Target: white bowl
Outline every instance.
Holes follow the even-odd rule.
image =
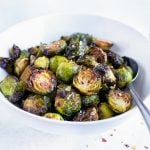
[[[136,89],[144,100],[150,93],[149,86],[150,88],[150,71],[149,67],[150,65],[149,61],[150,57],[150,42],[138,32],[132,28],[117,21],[102,17],[98,16],[90,15],[78,15],[56,14],[51,14],[44,16],[40,17],[20,23],[10,28],[6,31],[0,34],[0,56],[8,56],[8,50],[14,43],[22,48],[27,48],[33,46],[42,42],[47,42],[52,41],[58,39],[62,35],[67,35],[76,32],[80,32],[92,34],[93,36],[106,39],[109,39],[113,41],[115,45],[112,49],[121,55],[124,55],[132,57],[138,61],[141,67],[139,76],[134,85]],[[30,113],[24,111],[16,107],[6,100],[6,99],[0,92],[0,107],[4,107],[13,117],[17,118],[18,122],[21,122],[31,127],[50,133],[68,135],[83,135],[98,134],[103,132],[118,125],[123,122],[128,120],[128,118],[134,114],[135,106],[127,112],[112,118],[108,119],[91,122],[79,122],[59,121],[51,120],[34,115]],[[4,78],[6,74],[1,68],[0,71],[0,81]]]

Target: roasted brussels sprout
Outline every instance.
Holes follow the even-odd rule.
[[[130,94],[126,92],[119,90],[110,90],[108,94],[108,102],[112,110],[117,113],[122,113],[128,110],[131,106],[132,102],[132,98]]]
[[[36,69],[30,66],[28,66],[24,71],[21,76],[21,78],[26,84],[26,86],[27,90],[35,93],[44,95],[45,94],[51,93],[55,89],[56,85],[57,84],[55,75],[50,71],[48,70],[40,69]]]
[[[86,95],[88,95],[97,94],[101,88],[101,80],[102,79],[98,78],[97,77],[93,70],[89,68],[83,67],[83,68],[79,70],[78,74],[74,76],[73,81],[73,85],[82,93]]]
[[[110,88],[111,89],[115,88],[116,84],[116,76],[115,78],[114,74],[110,68],[107,64],[98,64],[100,65],[96,65],[94,68],[94,70],[98,77],[99,75],[102,80],[102,87],[108,89]]]
[[[71,116],[75,113],[81,109],[81,99],[80,94],[79,94],[72,89],[71,86],[65,85],[61,85],[63,86],[59,86],[57,92],[55,99],[55,109],[61,114],[65,116],[71,117],[69,116]]]
[[[48,100],[47,96],[45,100],[45,96],[37,95],[29,95],[23,102],[22,106],[25,111],[38,115],[42,115],[46,113],[48,109],[47,103],[48,105],[47,98]]]
[[[0,57],[0,67],[3,69],[9,74],[13,75],[14,71],[14,61],[10,58]]]
[[[9,51],[9,55],[11,59],[16,60],[18,58],[19,58],[21,51],[21,50],[18,46],[14,44],[10,50]]]
[[[42,43],[38,46],[29,48],[28,51],[30,55],[33,55],[38,57],[43,55],[43,49],[44,45],[43,47],[44,44]]]
[[[88,108],[81,110],[74,116],[73,121],[95,121],[99,119],[98,114],[96,107],[91,107],[89,108]]]
[[[105,51],[111,50],[110,49],[113,45],[112,41],[108,40],[100,39],[96,39],[96,42],[95,40],[96,45],[103,49]]]
[[[109,63],[116,69],[117,69],[122,66],[124,65],[124,59],[122,57],[115,53],[111,51],[110,50],[107,54]]]
[[[49,58],[48,58],[45,56],[40,56],[42,57],[37,57],[39,58],[35,59],[34,64],[33,66],[36,68],[39,68],[48,69],[49,65]]]
[[[103,102],[102,104],[101,102],[98,108],[98,112],[99,116],[100,119],[104,119],[112,117],[114,114],[114,113],[110,107],[106,102]]]
[[[64,120],[62,116],[61,115],[57,113],[53,113],[49,112],[48,114],[47,112],[44,116],[44,117],[55,120],[62,120],[63,121]]]
[[[56,71],[59,65],[63,62],[68,62],[68,59],[66,57],[62,56],[59,56],[57,55],[50,58],[50,68],[53,72],[57,72]]]
[[[82,96],[82,103],[84,107],[85,105],[85,107],[97,105],[100,101],[99,96],[96,94],[92,95]]]
[[[133,76],[133,72],[131,68],[128,66],[124,66],[126,67],[122,67],[118,69],[114,70],[114,74],[115,74],[117,81],[117,85],[119,88],[123,88],[127,86],[132,80]]]
[[[22,96],[23,97],[25,89],[24,83],[23,81],[19,81],[17,77],[9,75],[5,77],[0,83],[0,89],[3,94],[8,100],[12,102],[16,102],[20,100],[21,100]]]
[[[26,67],[28,66],[29,62],[29,54],[26,50],[22,50],[24,51],[21,51],[20,57],[17,59],[16,60],[14,64],[14,71],[17,76],[20,76]]]
[[[57,40],[59,41],[55,41],[49,44],[45,44],[43,50],[44,55],[49,56],[53,56],[60,53],[64,50],[65,50],[65,49],[67,45],[66,41],[62,40]]]
[[[71,61],[67,62],[62,62],[57,68],[56,73],[56,77],[61,80],[65,82],[67,82],[71,81],[75,73],[76,75],[77,72],[79,67],[75,62]]]

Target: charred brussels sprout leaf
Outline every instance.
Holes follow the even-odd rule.
[[[95,94],[94,95],[90,95],[84,96],[82,98],[82,103],[84,107],[85,105],[85,107],[97,105],[100,101],[99,96]]]
[[[42,115],[46,113],[48,109],[47,104],[45,101],[44,97],[40,95],[29,95],[23,102],[23,109],[28,112],[38,115]]]
[[[25,86],[23,81],[19,81],[17,77],[8,75],[8,76],[3,79],[0,83],[0,89],[3,94],[7,99],[8,97],[8,100],[12,102],[16,102],[20,100],[21,100],[22,96],[23,97],[25,89]]]
[[[55,98],[55,109],[61,114],[65,116],[69,116],[68,117],[73,115],[75,113],[81,109],[81,99],[80,94],[79,94],[72,89],[71,86],[65,85],[62,86],[58,88],[60,89],[57,90],[57,94]]]
[[[63,56],[56,56],[58,55],[55,56],[50,58],[50,68],[53,72],[57,72],[56,71],[59,65],[63,62],[68,62],[67,58]]]
[[[19,58],[21,51],[21,50],[18,46],[14,44],[10,50],[9,51],[9,55],[11,59],[16,60],[18,58]]]
[[[96,107],[91,107],[89,108],[83,109],[81,110],[74,116],[73,121],[95,121],[99,119],[98,114]]]
[[[100,119],[104,119],[112,117],[114,114],[114,113],[110,107],[106,102],[103,102],[102,104],[101,102],[98,108],[99,117]]]
[[[63,121],[64,120],[62,116],[61,115],[57,113],[53,113],[49,112],[48,114],[47,112],[44,116],[44,117],[55,120],[62,120]]]
[[[130,94],[126,92],[119,90],[110,90],[108,96],[108,102],[112,110],[117,113],[122,113],[128,110],[131,106],[132,102],[132,98]]]
[[[77,75],[76,74],[73,80],[73,85],[82,93],[86,95],[88,95],[97,94],[101,88],[101,80],[102,79],[98,78],[97,77],[93,70],[92,69],[83,67],[81,70],[80,69]]]
[[[45,94],[51,93],[55,89],[56,85],[57,84],[55,75],[50,71],[49,70],[39,69],[31,68],[33,67],[28,66],[24,71],[22,75],[21,74],[21,78],[26,84],[26,86],[27,90],[35,93],[44,95]]]
[[[77,72],[79,67],[75,62],[71,61],[67,62],[62,62],[57,68],[56,73],[56,77],[61,80],[65,82],[67,82],[71,81],[75,73],[76,75]]]

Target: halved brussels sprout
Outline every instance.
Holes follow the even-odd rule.
[[[117,85],[119,88],[123,88],[127,86],[129,84],[130,84],[133,78],[133,73],[132,69],[128,66],[124,66],[126,67],[122,67],[118,69],[114,70],[114,73],[116,77],[117,81]]]
[[[40,56],[42,57],[37,57],[39,58],[35,59],[33,66],[36,68],[39,68],[48,69],[49,65],[49,58],[48,58],[45,56]]]
[[[59,86],[57,92],[55,99],[55,108],[60,114],[70,117],[68,116],[72,116],[75,113],[81,109],[81,99],[80,94],[79,94],[72,89],[71,86],[65,85],[61,86]]]
[[[124,59],[122,57],[115,53],[111,51],[110,50],[107,54],[109,63],[113,65],[112,66],[116,69],[117,69],[122,66],[124,65]]]
[[[82,96],[82,103],[84,107],[85,105],[85,107],[97,105],[100,101],[99,96],[96,94],[92,95]]]
[[[24,51],[21,51],[20,57],[17,59],[16,60],[14,64],[14,71],[17,76],[20,76],[26,67],[28,66],[29,62],[29,53],[27,51],[23,50]]]
[[[103,49],[105,51],[111,50],[110,49],[113,45],[112,41],[108,40],[100,39],[96,39],[96,42],[95,40],[96,45]]]
[[[67,62],[62,62],[57,68],[56,73],[56,77],[61,80],[65,82],[67,82],[71,81],[75,73],[76,75],[77,72],[79,67],[75,62],[71,61]]]
[[[43,50],[44,55],[49,56],[53,56],[60,53],[65,49],[67,45],[66,41],[62,40],[57,40],[59,41],[55,41],[49,44],[45,44]]]
[[[98,78],[97,77],[93,70],[89,68],[83,67],[83,68],[79,70],[78,74],[74,76],[73,81],[73,85],[82,93],[86,95],[88,95],[97,94],[101,88],[101,80],[102,79]]]
[[[106,102],[103,102],[102,104],[101,102],[98,108],[99,118],[102,119],[111,118],[114,114],[114,113],[110,107]]]
[[[63,62],[68,62],[68,59],[66,57],[62,56],[59,56],[57,55],[50,58],[50,68],[53,72],[57,72],[56,71],[59,65]]]
[[[44,95],[45,94],[51,93],[55,89],[56,85],[57,84],[55,75],[50,71],[48,70],[40,69],[36,69],[30,66],[28,66],[24,71],[21,76],[21,78],[26,84],[26,86],[27,90],[35,93]]]
[[[43,49],[44,45],[43,47],[44,44],[42,43],[38,46],[29,48],[28,51],[30,55],[33,55],[38,57],[43,55]]]
[[[81,110],[74,116],[73,121],[95,121],[99,119],[98,112],[97,113],[97,108],[95,107],[91,107],[89,108],[83,109]]]
[[[48,109],[47,102],[47,97],[46,100],[45,100],[44,96],[38,95],[29,95],[23,102],[22,106],[25,111],[35,114],[40,115],[42,115],[46,113]]]
[[[0,89],[3,94],[8,100],[12,102],[16,102],[20,100],[22,100],[20,99],[24,96],[25,86],[23,81],[19,81],[17,77],[9,75],[5,77],[0,83]]]
[[[0,57],[0,67],[5,70],[8,74],[12,74],[13,76],[14,72],[14,61],[10,58]]]
[[[16,60],[18,58],[19,58],[21,51],[21,50],[18,46],[14,44],[10,50],[9,51],[9,55],[11,59]]]
[[[126,111],[131,107],[132,101],[132,97],[129,93],[119,90],[110,90],[108,94],[108,102],[112,110],[117,113],[122,113]]]
[[[44,116],[44,117],[55,120],[62,120],[63,121],[64,120],[62,116],[60,114],[56,113],[48,112],[50,113],[46,113]]]

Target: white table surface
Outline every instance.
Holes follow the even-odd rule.
[[[138,110],[137,110],[133,118],[128,118],[127,121],[117,127],[103,133],[95,136],[78,137],[70,136],[72,137],[53,135],[41,132],[23,125],[23,123],[19,123],[19,121],[3,108],[0,105],[0,150],[58,150],[62,149],[67,150],[127,150],[125,149],[134,150],[143,150],[150,149],[150,136],[145,124]],[[147,37],[149,36],[150,20],[150,0],[88,0],[78,0],[74,1],[60,0],[25,0],[27,1],[15,0],[11,1],[7,0],[0,0],[0,32],[6,29],[10,26],[20,21],[49,13],[61,12],[70,13],[68,12],[88,13],[97,14],[118,20],[119,20],[135,28],[142,33]],[[150,101],[147,100],[146,102],[149,107],[150,105]],[[106,140],[104,143],[104,139]]]

